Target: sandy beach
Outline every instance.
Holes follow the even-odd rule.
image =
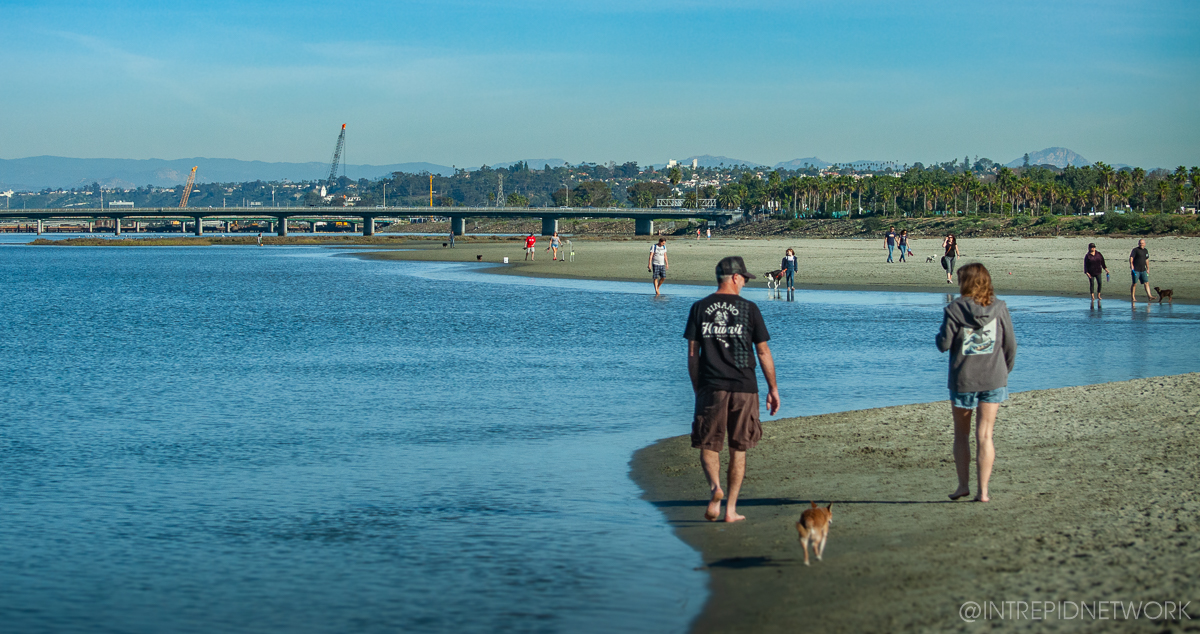
[[[665,293],[673,283],[713,284],[713,266],[725,255],[742,255],[754,273],[777,269],[786,247],[794,248],[800,260],[796,286],[801,289],[886,290],[898,291],[947,292],[945,274],[937,261],[941,257],[940,239],[914,239],[911,249],[914,253],[906,263],[885,263],[887,252],[882,240],[833,239],[716,239],[710,240],[668,239],[669,268]],[[959,266],[974,261],[983,262],[992,272],[998,294],[1026,294],[1087,297],[1088,285],[1081,266],[1088,242],[1096,242],[1113,277],[1104,287],[1105,300],[1129,301],[1129,251],[1138,244],[1136,238],[1062,238],[986,238],[961,240]],[[403,245],[406,250],[384,251],[363,255],[370,258],[443,261],[478,261],[498,263],[507,255],[510,265],[489,269],[492,273],[530,276],[639,281],[650,287],[646,266],[651,237],[623,240],[574,240],[575,261],[551,262],[546,239],[539,237],[535,262],[526,262],[520,241],[477,238],[457,241],[454,249],[442,247],[440,241],[414,240]],[[1174,289],[1176,303],[1200,302],[1200,238],[1149,238],[1151,286]],[[752,281],[750,287],[764,287],[761,279]]]
[[[765,421],[763,442],[751,452],[739,510],[748,520],[727,526],[702,519],[708,489],[686,436],[667,439],[634,454],[631,475],[674,526],[679,537],[700,551],[711,578],[712,596],[692,629],[697,632],[797,632],[977,631],[1004,626],[1062,631],[1183,631],[1198,627],[1186,619],[1120,620],[1062,619],[964,622],[958,613],[963,602],[1042,601],[1194,601],[1189,614],[1200,617],[1200,496],[1195,492],[1200,469],[1200,373],[1014,394],[1002,407],[995,429],[996,459],[989,504],[946,500],[955,485],[949,404],[942,402]],[[794,524],[810,500],[833,503],[833,524],[824,560],[805,568]]]

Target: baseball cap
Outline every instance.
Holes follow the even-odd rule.
[[[739,256],[731,256],[722,259],[716,266],[716,276],[724,276],[737,274],[742,276],[747,279],[754,279],[757,277],[748,273],[743,258]]]
[[[1095,243],[1089,243],[1088,248],[1093,248],[1096,246]]]

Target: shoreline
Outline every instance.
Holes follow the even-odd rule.
[[[955,486],[950,415],[945,401],[764,421],[763,442],[750,452],[739,508],[748,520],[730,525],[703,520],[708,491],[687,436],[669,437],[634,453],[629,476],[664,515],[678,537],[701,554],[710,577],[710,596],[690,630],[694,632],[793,632],[800,628],[834,632],[959,630],[966,626],[958,612],[965,601],[1192,601],[1200,555],[1200,497],[1194,491],[1200,459],[1200,372],[1103,384],[1016,393],[1002,406],[995,429],[996,455],[990,503],[951,502],[945,497]],[[805,568],[794,525],[809,500],[833,504],[833,519],[825,559]],[[1179,620],[1156,620],[1156,631]]]
[[[874,242],[855,239],[760,239],[668,240],[669,267],[664,292],[668,294],[673,284],[714,286],[712,267],[724,255],[741,254],[758,278],[746,285],[749,290],[766,289],[762,274],[777,269],[784,249],[794,247],[801,261],[795,286],[798,290],[813,290],[957,293],[957,284],[945,284],[945,273],[937,261],[925,262],[931,254],[940,253],[938,239],[914,239],[912,249],[917,255],[905,263],[886,264],[886,248]],[[997,294],[1046,296],[1088,299],[1088,282],[1082,271],[1082,256],[1089,242],[1096,242],[1107,257],[1112,280],[1104,284],[1104,302],[1128,303],[1128,264],[1112,254],[1127,252],[1137,242],[1113,238],[1048,238],[1026,239],[992,238],[965,241],[957,266],[976,261],[984,263],[992,272]],[[645,265],[653,238],[644,236],[642,240],[574,241],[575,261],[551,262],[540,239],[535,261],[526,262],[521,245],[514,241],[460,241],[453,250],[431,241],[417,241],[404,245],[406,250],[381,250],[354,254],[365,259],[503,264],[487,268],[485,273],[542,278],[599,280],[651,284]],[[1165,238],[1151,242],[1151,286],[1174,289],[1174,301],[1183,304],[1200,304],[1200,238]],[[1138,304],[1146,303],[1145,294],[1139,287]]]

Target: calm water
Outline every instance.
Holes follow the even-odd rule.
[[[8,329],[0,344],[0,622],[6,631],[114,632],[683,631],[707,598],[700,557],[680,543],[626,475],[631,452],[661,437],[687,433],[691,411],[681,332],[688,305],[707,288],[668,286],[673,295],[659,301],[645,295],[650,285],[528,279],[480,274],[476,265],[365,261],[323,248],[34,248],[0,245],[0,320]],[[771,329],[786,416],[944,399],[945,359],[931,346],[945,295],[808,292],[795,302],[767,301],[765,290],[753,289]],[[1025,390],[1200,370],[1192,343],[1200,333],[1200,312],[1194,306],[1130,307],[1119,301],[1097,313],[1078,300],[1008,297],[1021,346],[1011,389]]]

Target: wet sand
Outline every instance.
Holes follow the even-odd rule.
[[[951,452],[952,428],[948,401],[764,422],[764,440],[749,455],[748,471],[738,509],[748,520],[730,525],[703,520],[707,488],[687,436],[666,439],[634,454],[631,476],[671,522],[680,538],[700,551],[711,578],[712,596],[692,628],[697,632],[797,632],[978,631],[1004,625],[1060,631],[1179,631],[1178,622],[1065,620],[964,623],[958,613],[964,601],[1194,601],[1189,613],[1200,618],[1200,442],[1200,373],[1014,394],[1002,407],[995,428],[996,462],[990,486],[991,503],[949,502],[946,496],[957,486]],[[833,522],[824,560],[805,568],[794,524],[810,499],[833,504]]]
[[[940,239],[916,239],[910,248],[914,253],[906,263],[885,263],[887,252],[881,240],[830,239],[716,239],[711,240],[668,239],[669,270],[666,286],[682,283],[712,285],[714,264],[726,255],[742,255],[754,274],[777,269],[786,247],[795,248],[800,262],[796,288],[805,289],[945,292],[949,287],[940,264]],[[975,261],[984,263],[992,273],[998,294],[1026,294],[1087,297],[1088,282],[1081,269],[1087,243],[1096,242],[1113,276],[1104,288],[1105,300],[1128,302],[1130,281],[1128,255],[1137,242],[1134,238],[985,238],[962,240],[958,266]],[[508,255],[511,264],[488,270],[500,274],[645,282],[651,289],[646,265],[652,238],[643,237],[627,240],[574,240],[575,261],[551,261],[545,238],[539,238],[535,262],[525,262],[522,243],[516,240],[458,240],[455,249],[443,248],[438,241],[413,241],[405,245],[406,251],[385,251],[363,255],[369,258],[446,261],[482,261],[496,264]],[[1151,286],[1174,289],[1176,302],[1200,303],[1200,238],[1154,238],[1149,240]],[[762,279],[751,281],[751,287],[764,287]],[[1139,290],[1139,302],[1146,296]]]

